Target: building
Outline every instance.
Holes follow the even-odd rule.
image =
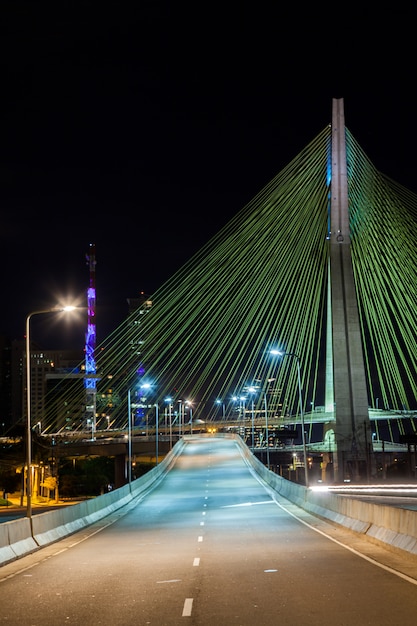
[[[70,372],[76,373],[78,378],[82,377],[81,373],[84,361],[84,355],[83,350],[43,350],[32,342],[31,347],[31,403],[32,427],[38,426],[39,432],[43,429],[42,425],[46,416],[46,399],[48,391],[51,387],[51,379],[57,381],[67,377]],[[26,349],[25,340],[12,340],[11,345],[10,392],[11,398],[11,426],[25,423],[27,412],[26,407],[27,403],[26,384]]]

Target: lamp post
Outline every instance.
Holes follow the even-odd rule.
[[[246,396],[240,396],[239,399],[239,419],[245,421],[246,404]]]
[[[269,444],[269,438],[268,417],[267,395],[267,394],[268,393],[264,392],[264,403],[265,417],[266,435],[267,455],[267,468],[269,471],[270,467],[270,463]]]
[[[254,401],[252,396],[251,407],[251,426],[252,434],[251,432],[252,446],[252,453],[254,450],[255,429],[254,426]]]
[[[131,484],[132,474],[131,470],[132,456],[132,427],[131,423],[132,419],[131,402],[131,391],[129,388],[128,393],[128,483],[130,488]]]
[[[222,409],[222,417],[223,423],[225,420],[225,404],[221,399],[217,399],[216,402],[216,404],[220,405],[221,403]]]
[[[73,306],[67,306],[63,307],[56,307],[48,309],[30,312],[26,319],[26,388],[27,410],[26,433],[26,463],[27,467],[26,486],[27,508],[26,515],[30,520],[32,517],[32,484],[31,475],[32,453],[31,428],[32,419],[31,410],[31,368],[30,339],[30,321],[33,316],[41,314],[73,311],[77,307]]]
[[[247,387],[246,390],[250,395],[251,393],[251,431],[252,451],[254,451],[255,426],[254,423],[254,403],[253,394],[255,394],[258,388],[250,386],[252,387]]]
[[[302,432],[302,443],[304,459],[305,485],[307,488],[309,484],[308,477],[308,463],[306,447],[305,434],[304,415],[302,397],[301,376],[301,372],[300,359],[298,355],[294,353],[283,352],[276,350],[271,350],[271,354],[284,357],[287,356],[292,357],[296,359],[297,367],[298,388],[299,392],[299,401],[301,422]]]
[[[158,465],[159,451],[159,433],[158,435],[159,427],[159,406],[157,402],[155,405],[155,412],[156,432],[156,465]]]
[[[169,434],[170,448],[171,451],[172,447],[172,398],[169,397],[165,399],[165,402],[168,402],[168,409],[169,427]]]
[[[149,404],[147,404],[147,398],[144,394],[149,390],[152,388],[152,384],[148,382],[145,382],[140,385],[140,401],[143,407],[143,408],[148,409],[149,408]],[[148,410],[146,410],[146,435],[147,441],[149,438],[149,414]]]
[[[190,431],[190,435],[192,435],[192,422],[193,416],[192,403],[190,400],[186,400],[185,403],[188,406],[189,410],[189,419]],[[184,434],[185,432],[185,427],[184,429]]]
[[[183,402],[180,398],[178,401],[179,410],[178,408],[179,416],[179,437],[182,437],[183,433],[183,419],[184,421],[183,413],[184,407]]]

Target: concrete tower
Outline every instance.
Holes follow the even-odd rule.
[[[331,308],[329,318],[332,322],[332,348],[334,404],[334,414],[335,420],[330,427],[334,427],[334,438],[335,450],[333,459],[335,480],[340,482],[349,478],[354,481],[369,478],[371,434],[368,410],[368,399],[362,342],[356,293],[352,263],[349,218],[345,125],[343,99],[333,99],[332,114],[332,125],[330,245],[330,281],[331,295],[328,303]]]

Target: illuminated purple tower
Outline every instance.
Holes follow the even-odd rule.
[[[91,438],[95,440],[96,424],[96,384],[97,380],[96,373],[95,350],[96,342],[96,330],[95,315],[96,297],[95,274],[96,259],[95,258],[95,244],[90,244],[89,254],[86,255],[87,263],[89,267],[89,287],[87,293],[87,298],[88,318],[85,349],[85,374],[84,383],[86,391],[86,426],[91,432]]]

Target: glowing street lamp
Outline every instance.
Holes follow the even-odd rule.
[[[155,411],[155,428],[156,432],[155,445],[156,465],[158,465],[159,453],[159,407],[158,403],[154,403]],[[148,383],[144,383],[140,386],[141,390],[149,390],[155,386],[151,383],[147,382]],[[147,430],[148,428],[148,416],[147,418]],[[146,398],[143,398],[145,403]]]
[[[146,402],[147,398],[144,394],[149,390],[150,390],[152,386],[150,382],[145,382],[140,385],[140,402],[143,404],[144,408],[149,407]],[[147,410],[145,414],[146,418],[146,436],[148,439],[149,435],[149,417],[148,412]]]
[[[155,416],[156,436],[156,465],[158,465],[159,457],[159,406],[157,402],[155,405]]]
[[[265,418],[266,434],[267,456],[267,468],[269,471],[270,467],[270,463],[269,442],[269,436],[268,415],[267,394],[265,390],[264,395],[264,404]]]
[[[169,425],[169,431],[170,451],[172,448],[172,399],[171,397],[167,397],[166,399],[165,397],[165,402],[168,403],[168,407]]]
[[[131,391],[129,388],[128,393],[128,478],[129,490],[131,486],[132,474],[131,468],[132,460],[132,418],[131,395]]]
[[[300,359],[298,355],[294,353],[283,352],[276,350],[272,350],[269,352],[273,355],[284,357],[287,356],[295,358],[297,363],[298,388],[299,392],[299,401],[301,422],[302,432],[302,441],[304,460],[305,486],[308,487],[308,461],[306,447],[305,434],[304,415],[302,398],[301,375]]]
[[[251,400],[251,428],[252,432],[251,436],[252,442],[252,451],[254,451],[254,437],[255,433],[254,422],[254,401],[253,396],[256,392],[257,391],[255,387],[247,387],[247,392],[251,394],[252,399]]]
[[[225,421],[225,404],[221,399],[217,399],[215,403],[222,406],[222,420]]]
[[[27,506],[26,517],[32,519],[32,479],[31,475],[32,453],[31,428],[32,423],[31,406],[31,368],[30,337],[30,319],[35,315],[50,313],[67,312],[75,310],[78,307],[72,306],[67,306],[63,307],[56,307],[48,309],[30,312],[26,319],[26,387],[27,409],[26,436],[26,463],[27,467],[26,488]]]
[[[246,406],[246,400],[247,400],[246,396],[241,396],[237,399],[239,399],[239,419],[244,421],[245,420]]]
[[[192,403],[190,400],[186,400],[185,403],[186,405],[189,409],[189,418],[190,430],[190,434],[192,434],[192,426],[193,414]],[[185,432],[185,427],[184,430]]]
[[[182,431],[183,429],[183,425],[182,427],[183,421],[183,402],[180,398],[178,401],[178,405],[179,409],[178,408],[179,418],[179,436],[181,437],[183,433]]]

